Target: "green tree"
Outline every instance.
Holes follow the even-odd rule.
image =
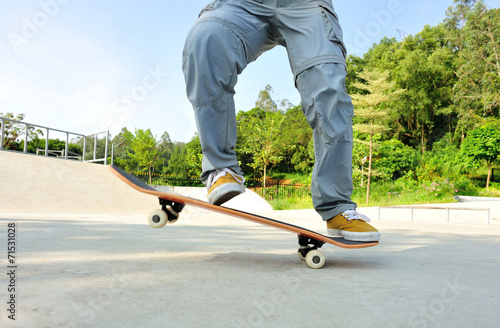
[[[406,133],[412,137],[416,144],[420,144],[420,150],[423,154],[432,142],[431,138],[435,133],[435,129],[453,131],[452,123],[453,111],[452,101],[453,87],[456,80],[454,73],[454,54],[448,43],[444,26],[440,25],[435,27],[425,26],[421,32],[414,36],[407,37],[402,44],[399,52],[400,60],[394,69],[392,77],[397,86],[407,90],[394,105],[397,106],[397,122],[401,128],[400,133]]]
[[[199,137],[196,132],[192,139],[186,145],[186,168],[188,175],[193,176],[200,176],[202,172],[202,150],[201,143]]]
[[[425,167],[435,171],[438,176],[445,177],[447,180],[452,179],[458,179],[463,171],[464,167],[463,159],[459,148],[452,141],[453,139],[451,133],[447,133],[439,140],[433,143],[432,150],[426,152],[422,157],[422,171],[425,171]]]
[[[410,171],[414,173],[419,161],[419,155],[417,151],[396,139],[390,139],[382,142],[378,150],[378,158],[374,163],[374,168],[381,172],[383,178],[393,181],[403,177]]]
[[[353,181],[360,181],[359,186],[364,188],[365,184],[365,175],[366,163],[368,159],[369,147],[369,143],[364,140],[365,134],[354,130],[354,139],[352,155],[353,175]]]
[[[168,166],[163,169],[164,173],[173,175],[182,176],[187,175],[186,165],[187,161],[187,149],[185,143],[176,143],[173,148],[172,153],[168,162]]]
[[[134,134],[124,128],[122,132],[128,147],[129,147],[128,156],[140,166],[147,170],[150,184],[152,179],[152,169],[160,165],[163,161],[162,156],[164,152],[159,147],[160,145],[155,136],[151,133],[150,129],[144,130],[140,129],[136,129]]]
[[[488,172],[487,177],[486,188],[488,191],[490,181],[493,163],[500,157],[500,122],[493,122],[479,127],[473,130],[464,140],[461,146],[462,153],[470,159],[472,167],[478,167],[484,160],[488,167]]]
[[[361,92],[352,85],[358,82],[358,83],[363,81],[357,75],[362,72],[365,67],[366,69],[368,65],[366,60],[360,57],[353,55],[348,55],[346,62],[347,67],[346,86],[347,93],[350,94],[358,93]]]
[[[272,166],[280,162],[284,157],[282,154],[283,144],[281,138],[281,126],[285,117],[281,112],[276,112],[264,111],[259,108],[255,108],[245,115],[241,115],[239,125],[239,133],[243,138],[243,142],[240,146],[240,151],[252,155],[252,161],[249,165],[254,169],[262,172],[264,181],[264,190],[265,188],[268,167]]]
[[[115,137],[111,139],[111,145],[114,145],[113,156],[114,156],[113,165],[117,166],[126,171],[138,170],[137,163],[128,156],[128,152],[131,150],[125,141],[124,132],[127,128],[123,128]]]
[[[314,150],[314,145],[312,137],[306,145],[300,144],[296,146],[295,151],[290,159],[291,164],[293,164],[295,170],[300,172],[311,173],[313,169],[314,161],[315,163]]]
[[[414,36],[410,35],[400,42],[393,39],[385,38],[375,45],[363,56],[363,60],[354,61],[354,68],[359,70],[359,66],[364,65],[366,70],[373,69],[386,70],[390,72],[389,79],[395,83],[395,87],[407,90],[403,95],[389,104],[390,116],[394,121],[393,128],[390,135],[394,137],[408,145],[415,146],[419,145],[422,153],[431,145],[434,140],[439,139],[446,133],[455,131],[457,110],[453,102],[454,85],[457,79],[454,73],[456,69],[456,52],[448,37],[448,29],[441,24],[435,27],[425,26],[422,31]],[[351,92],[356,91],[351,85]]]
[[[374,135],[386,133],[390,129],[384,124],[384,120],[389,114],[386,104],[397,95],[403,93],[402,89],[390,91],[394,86],[394,82],[388,82],[389,72],[381,72],[377,70],[367,70],[359,74],[359,77],[366,81],[365,83],[355,83],[354,87],[366,91],[366,94],[356,94],[352,95],[354,105],[356,106],[355,113],[362,121],[362,123],[358,123],[353,126],[354,130],[368,135],[369,154],[368,159],[367,186],[366,204],[369,204],[370,186],[372,171],[372,166],[374,142]]]
[[[499,117],[500,105],[500,9],[488,9],[482,0],[475,1],[467,0],[454,0],[455,6],[449,8],[445,22],[448,29],[450,42],[454,45],[457,57],[456,62],[457,69],[455,71],[458,80],[455,85],[453,99],[456,106],[460,120],[456,131],[462,134],[462,138],[474,127],[478,125],[483,117]]]
[[[171,156],[172,156],[173,151],[174,147],[174,143],[171,141],[170,136],[168,132],[164,132],[161,137],[159,143],[158,147],[160,151],[162,151],[163,155],[162,156],[163,161],[161,165],[162,165],[162,169],[163,171],[163,167],[167,167]]]
[[[17,150],[22,150],[21,145],[23,145],[20,140],[25,136],[26,132],[26,126],[22,124],[10,121],[10,120],[21,121],[25,119],[25,114],[15,114],[8,112],[4,114],[0,112],[0,117],[6,118],[5,122],[4,131],[4,143],[3,145],[4,149]],[[31,126],[28,129],[28,139],[35,139],[42,135],[42,131]],[[0,128],[2,124],[2,121],[0,121]]]
[[[260,91],[258,97],[258,98],[255,104],[256,107],[260,108],[265,111],[276,112],[278,107],[277,106],[276,102],[272,99],[271,95],[273,91],[273,89],[269,84],[267,85],[266,85],[265,89]]]
[[[394,38],[390,38],[384,37],[378,44],[374,44],[363,56],[362,61],[358,61],[357,65],[356,65],[358,73],[367,69],[375,69],[392,72],[398,66],[400,61],[405,58],[401,53],[403,42],[399,42]],[[356,76],[357,82],[363,82]]]
[[[281,130],[280,134],[283,145],[282,150],[284,157],[283,162],[287,162],[294,170],[310,173],[314,164],[314,155],[311,156],[311,150],[313,149],[312,134],[312,130],[308,124],[306,119],[302,111],[302,107],[299,105],[287,109],[285,113],[285,117],[281,126]]]

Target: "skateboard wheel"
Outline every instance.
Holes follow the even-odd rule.
[[[149,225],[155,228],[160,228],[164,226],[168,221],[168,217],[166,212],[162,210],[154,210],[149,213],[148,217],[148,221]]]
[[[305,259],[306,263],[310,268],[315,269],[320,269],[325,263],[326,259],[324,255],[321,251],[317,250],[312,250],[307,253],[307,254]]]

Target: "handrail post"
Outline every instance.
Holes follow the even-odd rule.
[[[84,136],[83,139],[83,149],[82,158],[82,162],[85,162],[86,145],[86,136]]]
[[[66,138],[65,153],[65,157],[63,158],[68,159],[69,142],[69,134],[70,133],[66,132]]]
[[[29,125],[30,124],[25,124],[25,138],[24,151],[23,151],[26,155],[27,151],[28,137]]]
[[[46,129],[46,135],[45,150],[45,154],[46,158],[48,156],[49,144],[49,128]]]
[[[107,163],[108,151],[109,135],[109,130],[107,130],[106,135],[105,151],[104,158],[104,164],[106,167]]]
[[[96,156],[97,142],[97,132],[94,136],[94,145],[93,158],[94,162],[96,160]]]
[[[4,118],[1,118],[1,125],[0,142],[0,150],[3,150],[4,148],[4,140],[5,122]]]

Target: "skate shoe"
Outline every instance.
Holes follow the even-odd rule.
[[[234,197],[244,192],[245,188],[244,184],[245,180],[244,177],[235,173],[229,169],[226,168],[222,169],[216,170],[210,174],[208,181],[207,187],[208,191],[208,203],[216,205],[220,205],[228,201]]]
[[[327,228],[329,236],[345,238],[344,239],[353,241],[372,242],[379,241],[380,237],[380,232],[368,223],[371,219],[353,210],[347,210],[342,213],[337,215],[331,219],[327,221]]]

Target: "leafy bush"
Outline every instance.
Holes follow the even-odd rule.
[[[470,196],[478,196],[479,194],[479,188],[474,184],[472,180],[466,177],[462,177],[458,179],[456,183],[457,193],[461,195]]]
[[[420,181],[433,180],[439,177],[443,177],[449,179],[458,179],[464,170],[464,160],[457,146],[451,143],[451,138],[450,134],[446,134],[443,138],[433,144],[432,150],[425,153],[422,157],[422,165],[420,165],[417,171],[417,176]]]
[[[422,183],[409,179],[402,178],[392,182],[378,183],[373,185],[369,205],[374,206],[402,205],[411,204],[454,202],[454,195],[459,192],[457,188],[454,184],[444,180]],[[354,190],[353,200],[361,206],[365,204],[365,188],[358,188]]]
[[[403,144],[400,140],[392,139],[382,142],[377,152],[377,158],[373,164],[375,170],[380,172],[381,179],[386,180],[396,180],[406,175],[410,171],[414,170],[418,165],[420,158],[420,154],[415,149]]]

